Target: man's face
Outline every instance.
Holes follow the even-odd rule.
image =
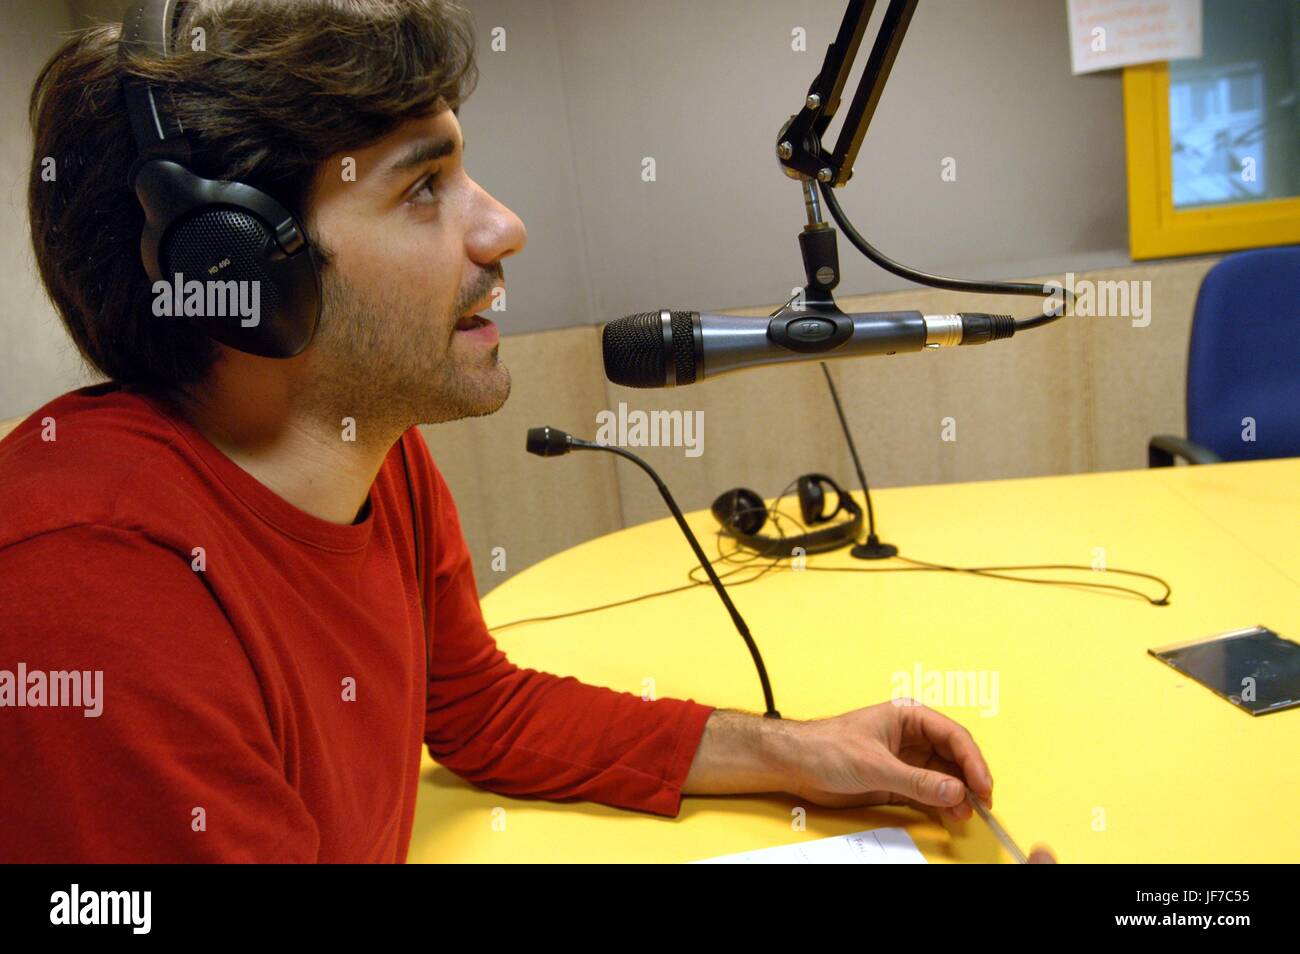
[[[510,372],[498,359],[497,329],[493,323],[463,331],[462,316],[475,312],[489,317],[494,288],[505,288],[500,260],[523,249],[527,233],[520,219],[475,183],[464,170],[461,131],[457,117],[450,110],[406,122],[377,144],[330,157],[317,177],[310,218],[314,234],[334,257],[322,274],[324,302],[320,326],[310,354],[312,388],[330,409],[352,414],[364,428],[366,415],[402,422],[432,423],[494,413],[510,393]]]

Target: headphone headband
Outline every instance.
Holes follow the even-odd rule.
[[[189,146],[168,92],[156,89],[151,83],[127,76],[122,82],[133,135],[141,157],[189,159]],[[174,47],[174,31],[182,4],[180,0],[137,0],[129,8],[123,21],[119,45],[119,59],[125,59],[130,55],[163,59],[172,54]]]
[[[809,522],[826,521],[842,510],[850,514],[850,518],[835,525],[788,537],[771,537],[760,532],[766,521],[767,508],[760,496],[745,487],[723,492],[712,504],[712,512],[723,528],[723,532],[747,548],[763,556],[788,558],[797,547],[807,554],[830,551],[855,542],[862,532],[863,510],[829,475],[808,473],[797,480],[801,512]],[[822,504],[818,483],[827,483],[837,494],[837,509],[830,514],[820,515]]]

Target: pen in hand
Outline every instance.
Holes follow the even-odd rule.
[[[1028,863],[1028,859],[1019,848],[1006,830],[983,804],[971,789],[967,788],[967,800],[974,810],[990,828],[997,839],[1019,865]]]

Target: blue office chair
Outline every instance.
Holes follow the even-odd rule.
[[[1154,436],[1148,445],[1149,466],[1170,466],[1178,456],[1193,464],[1300,456],[1300,245],[1248,251],[1230,255],[1210,269],[1200,286],[1193,316],[1186,387],[1187,438],[1165,435]]]

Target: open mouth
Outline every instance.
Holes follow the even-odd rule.
[[[476,314],[463,316],[455,325],[456,331],[465,331],[480,327],[488,323],[487,320]]]

